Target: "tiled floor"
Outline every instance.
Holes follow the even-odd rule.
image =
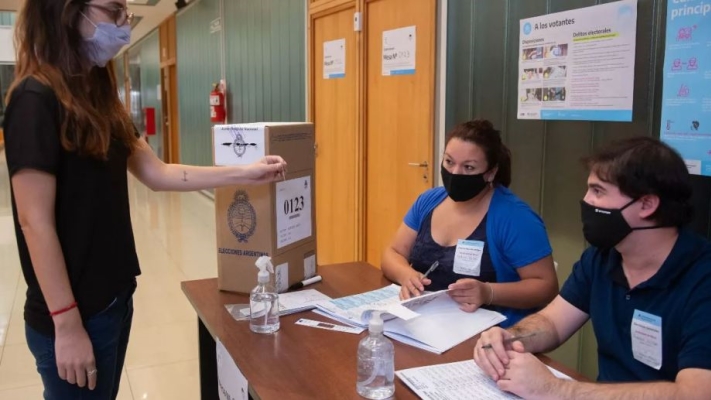
[[[216,276],[214,203],[199,193],[176,194],[152,192],[130,178],[133,226],[143,273],[139,278],[139,286],[134,298],[135,311],[132,332],[118,400],[173,399],[199,399],[196,315],[180,290],[180,281]],[[12,222],[7,171],[4,153],[0,152],[0,400],[26,400],[42,398],[42,385],[34,366],[34,360],[26,346],[22,316],[25,285],[20,270]]]

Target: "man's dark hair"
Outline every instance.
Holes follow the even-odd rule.
[[[691,221],[693,212],[691,201],[692,190],[688,170],[685,163],[678,153],[670,147],[656,139],[648,137],[636,137],[614,142],[606,146],[584,160],[589,170],[604,182],[617,186],[623,194],[635,199],[648,195],[657,195],[660,200],[659,208],[649,217],[661,226],[681,226]]]

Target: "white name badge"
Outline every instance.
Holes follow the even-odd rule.
[[[481,268],[481,260],[485,244],[481,241],[459,240],[456,249],[454,260],[454,272],[458,274],[477,277],[480,276]]]
[[[639,310],[635,310],[631,324],[631,335],[633,356],[637,360],[657,370],[661,369],[662,363],[662,318]]]

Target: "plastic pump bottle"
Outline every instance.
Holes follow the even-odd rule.
[[[262,256],[256,260],[255,264],[259,270],[258,277],[258,285],[251,291],[250,300],[250,329],[256,333],[270,334],[278,331],[280,327],[279,314],[279,306],[278,293],[274,286],[270,283],[270,273],[274,273],[274,268],[270,258],[266,256]]]
[[[379,312],[374,312],[369,322],[369,335],[361,340],[358,347],[358,378],[356,388],[359,395],[368,399],[378,400],[390,398],[394,393],[395,389],[394,382],[394,347],[392,342],[383,335],[383,321]]]

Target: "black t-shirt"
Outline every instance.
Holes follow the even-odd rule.
[[[134,284],[136,276],[140,274],[130,216],[127,179],[127,164],[129,149],[119,141],[112,140],[107,160],[100,160],[64,150],[59,141],[64,111],[52,89],[29,77],[14,90],[6,111],[4,126],[7,162],[10,176],[23,169],[33,169],[50,173],[56,177],[56,191],[55,210],[56,228],[72,289],[82,317],[86,319],[106,308],[120,292]],[[34,329],[48,335],[54,335],[54,326],[35,274],[25,238],[19,224],[14,194],[11,183],[13,215],[22,271],[28,286],[24,313],[26,322]]]

